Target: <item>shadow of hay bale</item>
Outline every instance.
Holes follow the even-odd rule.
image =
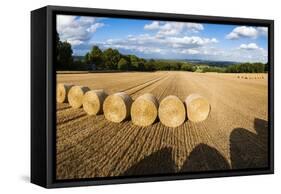
[[[246,129],[242,128],[237,128],[233,130],[230,136],[230,149],[232,168],[234,169],[257,168],[262,168],[268,166],[268,122],[264,120],[260,119],[255,119],[254,123],[255,129],[257,134],[253,133]]]
[[[185,161],[180,171],[181,172],[189,172],[202,171],[219,170],[223,170],[230,169],[230,166],[227,160],[222,156],[218,150],[205,144],[201,143],[195,147]]]
[[[124,172],[121,176],[140,175],[165,174],[172,173],[176,172],[175,171],[175,165],[173,160],[172,159],[172,148],[164,148],[151,154],[138,162]]]

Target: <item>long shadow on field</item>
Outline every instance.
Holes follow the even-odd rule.
[[[254,125],[256,132],[256,134],[249,131],[249,130],[242,128],[237,128],[233,130],[230,136],[230,150],[232,167],[233,169],[254,168],[260,168],[268,166],[268,122],[264,120],[255,118]]]
[[[175,165],[173,160],[172,159],[172,148],[164,148],[160,150],[155,152],[148,156],[143,159],[136,164],[135,164],[124,172],[121,176],[140,175],[162,174],[165,173],[174,173],[175,171]]]
[[[180,171],[183,172],[207,171],[214,170],[221,170],[230,169],[230,166],[227,160],[222,156],[218,150],[205,144],[201,143],[195,147],[185,161]]]
[[[210,170],[219,170],[230,169],[230,166],[226,159],[215,149],[205,144],[200,144],[195,147],[186,160],[180,171],[181,172],[209,171]],[[124,172],[121,176],[140,175],[166,174],[176,173],[176,166],[172,158],[172,148],[164,148],[160,150],[153,153],[137,163]]]

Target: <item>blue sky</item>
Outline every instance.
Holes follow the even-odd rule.
[[[254,26],[224,25],[218,24],[174,22],[147,20],[90,17],[62,15],[57,15],[57,30],[62,41],[67,41],[71,43],[74,55],[84,55],[90,50],[93,45],[97,45],[103,50],[107,48],[115,48],[124,54],[134,54],[140,57],[147,58],[176,59],[196,59],[226,61],[251,62],[267,62],[268,35],[267,28]]]

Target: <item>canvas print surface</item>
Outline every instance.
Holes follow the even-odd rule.
[[[245,169],[268,168],[268,28],[260,26],[181,22],[85,16],[67,15],[56,15],[56,57],[55,61],[57,86],[56,91],[56,179],[60,180],[89,178],[154,176],[195,173],[215,171],[229,171]]]

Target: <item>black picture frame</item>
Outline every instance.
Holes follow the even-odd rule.
[[[247,175],[270,174],[274,174],[274,20],[269,20],[207,16],[179,14],[116,10],[72,7],[51,6],[47,6],[31,12],[31,182],[38,185],[49,188],[111,184],[159,181],[176,180],[200,178],[223,177]],[[103,16],[123,18],[148,19],[153,19],[170,21],[197,22],[224,24],[239,24],[263,26],[268,27],[269,31],[268,40],[268,65],[269,63],[268,96],[269,101],[268,110],[269,115],[268,124],[269,129],[268,142],[268,157],[269,164],[268,168],[258,169],[249,169],[225,171],[199,172],[171,175],[151,176],[129,177],[114,177],[65,180],[61,181],[55,179],[55,164],[56,150],[55,146],[56,140],[56,102],[55,97],[56,77],[54,65],[55,47],[55,14],[95,16]]]

